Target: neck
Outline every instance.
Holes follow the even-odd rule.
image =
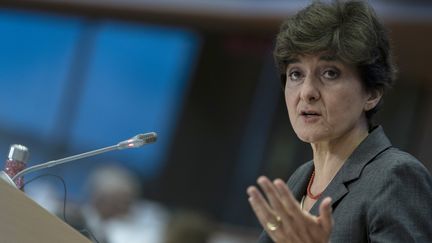
[[[328,184],[333,178],[344,163],[356,148],[368,135],[368,131],[367,124],[361,124],[353,128],[340,137],[327,141],[320,142],[311,144],[313,151],[313,158],[315,170],[315,178],[317,182],[322,183]]]

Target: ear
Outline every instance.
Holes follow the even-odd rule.
[[[367,99],[364,108],[364,110],[367,111],[371,110],[376,107],[380,100],[381,100],[383,93],[384,92],[380,89],[375,89],[367,92]]]

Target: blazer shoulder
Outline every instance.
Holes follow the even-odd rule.
[[[379,155],[378,155],[374,164],[381,167],[385,167],[389,172],[394,172],[400,170],[411,170],[424,173],[429,174],[429,173],[425,166],[416,158],[412,155],[406,152],[393,147],[391,147]]]
[[[420,183],[427,188],[430,193],[432,193],[432,176],[428,170],[420,161],[410,154],[395,148],[391,147],[379,155],[368,164],[364,169],[362,178],[375,185],[376,185],[375,190],[381,191],[379,184],[383,185],[383,189],[390,185],[400,185],[404,187],[411,187]]]
[[[432,178],[429,172],[420,161],[410,154],[395,148],[390,148],[377,157],[370,165],[362,181],[362,189],[367,195],[366,199],[367,203],[367,211],[366,216],[368,223],[369,236],[372,242],[431,242],[432,238],[431,230],[432,226],[430,219],[432,216],[432,210],[430,206],[432,199]]]

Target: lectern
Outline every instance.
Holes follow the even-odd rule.
[[[86,238],[67,224],[54,215],[50,213],[28,197],[21,191],[8,184],[4,181],[0,179],[0,243],[86,243],[92,243]]]

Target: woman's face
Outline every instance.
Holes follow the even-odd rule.
[[[329,142],[345,135],[357,128],[366,129],[367,133],[367,122],[365,116],[365,111],[373,108],[379,100],[375,102],[371,101],[371,97],[364,89],[357,70],[353,67],[335,58],[334,56],[326,54],[318,54],[316,55],[302,55],[291,61],[287,68],[286,72],[287,78],[285,88],[285,98],[290,120],[294,130],[298,137],[303,141],[311,143],[324,142]]]

